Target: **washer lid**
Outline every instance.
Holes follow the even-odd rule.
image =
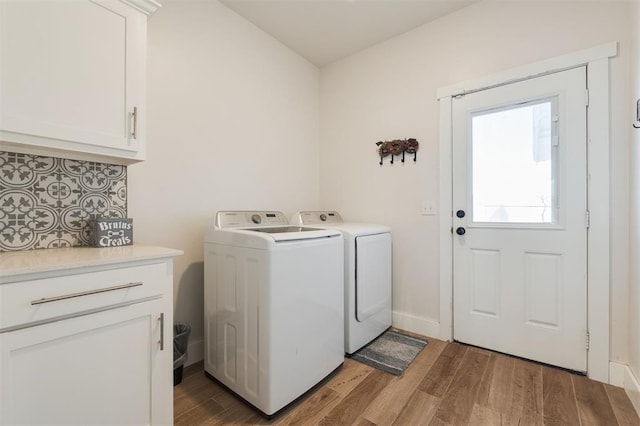
[[[279,242],[342,236],[340,232],[335,230],[316,228],[304,226],[290,225],[285,215],[278,211],[239,211],[217,211],[213,228],[210,227],[205,236],[206,241],[216,241],[227,238],[219,234],[230,233],[243,235],[243,240],[252,240],[259,239],[264,241]]]
[[[242,228],[249,231],[263,232],[271,234],[298,232],[323,231],[319,228],[304,227],[300,226],[278,226],[276,227],[250,228]]]
[[[323,229],[300,226],[277,226],[275,227],[241,228],[237,228],[228,230],[221,230],[233,233],[243,234],[249,237],[257,237],[261,239],[271,240],[277,243],[280,242],[306,240],[335,237],[339,237],[342,235],[338,230],[330,229]]]

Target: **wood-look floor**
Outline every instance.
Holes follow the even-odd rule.
[[[468,346],[429,339],[429,343],[402,375],[397,377],[369,367],[350,359],[345,359],[344,365],[318,389],[270,421],[266,420],[237,398],[204,375],[202,363],[195,364],[185,369],[183,382],[174,388],[175,425],[259,424],[288,425],[443,425],[640,425],[640,420],[623,389],[604,384],[567,372]]]

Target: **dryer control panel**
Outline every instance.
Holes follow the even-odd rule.
[[[317,225],[327,223],[344,223],[339,213],[335,211],[300,211],[294,221],[302,225]]]
[[[253,228],[265,226],[280,226],[289,224],[287,218],[282,212],[276,211],[219,211],[216,213],[215,224],[215,228],[220,229],[236,228],[253,227]]]

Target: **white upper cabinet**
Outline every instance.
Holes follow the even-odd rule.
[[[146,17],[160,5],[152,0],[0,0],[0,150],[124,164],[141,161],[145,159]]]

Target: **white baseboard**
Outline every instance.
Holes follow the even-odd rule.
[[[609,384],[619,387],[624,387],[625,370],[628,369],[628,365],[612,361],[610,361],[609,366]]]
[[[204,358],[204,339],[198,339],[200,340],[193,341],[188,344],[187,354],[187,359],[184,366],[187,366],[203,360]]]
[[[418,317],[404,313],[396,312],[394,310],[392,319],[393,327],[411,332],[438,339],[440,338],[440,322]]]
[[[625,366],[624,386],[623,386],[633,405],[637,413],[640,415],[640,384],[637,379],[632,370],[627,366]]]
[[[619,387],[624,388],[636,411],[640,416],[640,384],[630,367],[625,364],[614,362],[610,362],[609,375],[609,384]]]

